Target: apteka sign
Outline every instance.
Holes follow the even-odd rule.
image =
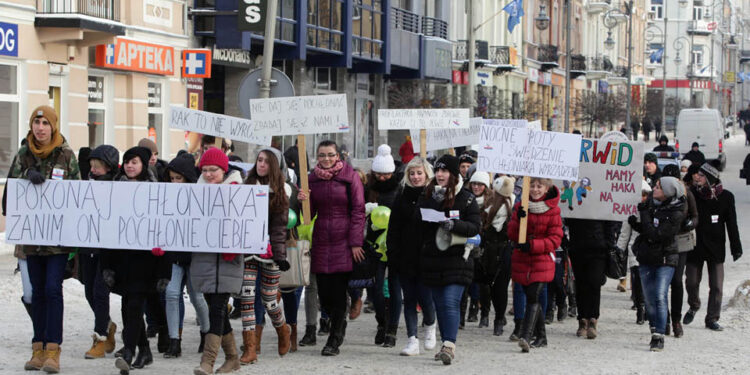
[[[160,45],[122,38],[117,38],[114,44],[98,45],[96,48],[96,66],[100,67],[165,75],[173,75],[174,71],[174,48],[170,46]]]

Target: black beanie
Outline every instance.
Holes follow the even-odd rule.
[[[656,164],[658,164],[657,162],[657,158],[656,154],[652,153],[646,153],[644,157],[644,162],[652,162]]]
[[[459,159],[455,156],[447,154],[439,158],[436,162],[434,166],[434,170],[441,169],[445,169],[455,176],[460,176],[459,165]]]
[[[102,161],[111,171],[115,171],[119,165],[119,151],[113,146],[104,144],[97,147],[90,153],[89,159],[97,159]]]
[[[181,175],[184,177],[186,182],[191,183],[196,183],[198,179],[198,174],[197,169],[195,165],[195,160],[193,156],[186,153],[184,153],[174,158],[167,166],[167,171],[172,171]]]
[[[720,175],[718,170],[708,162],[703,164],[700,168],[700,172],[705,175],[710,185],[714,185],[719,182]]]
[[[141,174],[138,176],[138,180],[143,181],[148,180],[149,174],[148,170],[149,166],[149,161],[152,155],[152,153],[150,149],[143,147],[136,146],[129,149],[124,153],[122,161],[121,171],[124,176],[125,174],[124,165],[130,160],[137,157],[142,161],[143,166]]]
[[[665,176],[674,177],[679,179],[680,177],[680,169],[677,165],[673,164],[667,164],[662,170],[662,175]]]

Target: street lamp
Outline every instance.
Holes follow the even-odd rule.
[[[603,24],[608,28],[608,36],[605,42],[605,47],[610,50],[614,48],[615,43],[612,37],[612,29],[617,26],[618,23],[614,16],[626,16],[628,20],[628,29],[627,33],[628,39],[627,52],[628,62],[626,78],[627,80],[627,90],[626,113],[625,125],[626,129],[630,129],[631,117],[632,85],[631,81],[632,71],[632,21],[633,0],[629,0],[623,4],[625,8],[624,12],[616,8],[608,11],[604,14]]]
[[[540,4],[540,10],[538,15],[535,19],[534,18],[537,29],[541,30],[545,30],[549,27],[550,23],[550,17],[547,15],[546,10],[546,5],[544,4]]]
[[[610,31],[608,31],[608,36],[604,43],[606,49],[611,50],[615,47],[615,42],[612,37],[612,32]]]

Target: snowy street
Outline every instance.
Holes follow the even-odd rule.
[[[502,337],[492,336],[492,327],[477,329],[477,323],[467,323],[466,329],[459,331],[455,362],[449,367],[433,360],[434,351],[424,351],[418,357],[402,357],[399,353],[407,341],[403,316],[400,322],[397,342],[394,348],[377,347],[373,343],[376,327],[374,314],[364,314],[348,324],[345,341],[338,357],[322,357],[320,353],[326,338],[318,336],[317,346],[300,348],[281,359],[276,352],[276,335],[268,323],[262,341],[262,353],[257,364],[245,366],[236,374],[335,374],[403,374],[426,373],[477,374],[515,373],[536,374],[619,374],[650,373],[689,374],[750,373],[750,350],[747,345],[750,334],[750,305],[727,306],[737,287],[750,277],[750,190],[739,177],[739,170],[750,148],[744,145],[744,134],[738,134],[726,141],[727,165],[721,176],[725,188],[735,194],[740,231],[745,255],[735,264],[728,255],[725,270],[723,309],[720,322],[724,328],[724,332],[713,332],[703,327],[708,290],[707,272],[701,286],[702,307],[692,324],[686,326],[683,338],[666,337],[664,352],[654,353],[649,351],[650,332],[647,325],[636,325],[629,294],[616,291],[616,281],[610,280],[602,289],[602,306],[598,338],[594,340],[575,337],[577,321],[570,318],[547,326],[548,347],[532,350],[530,354],[522,354],[517,344],[508,340],[513,324],[511,315]],[[0,299],[4,302],[0,311],[0,374],[27,374],[22,365],[30,358],[32,326],[20,300],[22,292],[20,274],[13,274],[16,264],[11,245],[0,244]],[[65,309],[61,364],[61,374],[118,374],[111,353],[106,359],[86,360],[83,354],[90,348],[94,316],[85,299],[83,286],[74,278],[64,283]],[[155,362],[142,370],[133,370],[132,374],[192,374],[192,369],[199,364],[200,356],[196,351],[199,340],[198,327],[195,323],[195,311],[185,297],[186,311],[182,345],[183,355],[177,359],[164,359],[156,350],[156,339],[150,340]],[[117,347],[121,347],[120,331],[122,327],[120,312],[120,297],[113,294],[111,298],[111,316],[118,326]],[[305,315],[303,305],[298,314],[299,339],[304,333]],[[232,320],[238,347],[241,341],[239,320]],[[646,147],[647,151],[654,147],[653,139]],[[685,302],[682,314],[688,310]]]

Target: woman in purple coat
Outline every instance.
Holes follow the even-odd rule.
[[[341,161],[336,143],[332,141],[323,141],[317,147],[317,165],[309,176],[309,195],[313,217],[317,215],[313,230],[311,255],[312,259],[311,272],[316,275],[318,294],[322,309],[328,313],[331,323],[330,334],[321,354],[325,356],[336,356],[345,336],[347,304],[347,288],[354,261],[359,262],[364,259],[363,243],[364,239],[365,210],[363,186],[358,175],[351,166]],[[299,199],[304,200],[308,198],[306,192],[300,192]]]

